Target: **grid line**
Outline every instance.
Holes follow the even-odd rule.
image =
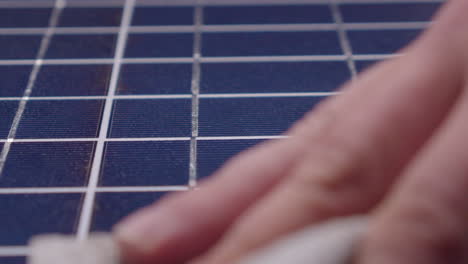
[[[77,239],[82,240],[86,239],[89,233],[92,217],[95,194],[98,183],[100,171],[104,153],[105,141],[107,137],[108,130],[111,120],[111,112],[113,108],[113,97],[109,96],[105,101],[104,108],[99,131],[99,136],[94,153],[94,155],[87,190],[84,199],[80,216],[77,234]],[[135,5],[135,0],[127,0],[123,8],[123,13],[115,52],[114,61],[108,92],[108,95],[115,95],[121,66],[121,60],[124,55],[124,52],[128,36],[128,28],[131,22],[132,17]]]

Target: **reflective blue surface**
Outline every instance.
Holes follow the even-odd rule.
[[[39,48],[42,36],[40,35],[0,35],[0,59],[35,59]]]
[[[296,120],[313,107],[316,103],[320,101],[321,97],[284,97],[280,98],[231,98],[227,99],[223,98],[211,99],[202,98],[200,101],[199,130],[201,136],[243,136],[266,135],[277,135],[283,132]]]
[[[193,24],[193,7],[150,7],[136,7],[133,17],[132,24],[137,26],[144,25],[189,25]]]
[[[405,46],[418,36],[421,31],[419,30],[360,30],[358,31],[348,31],[348,35],[352,50],[354,54],[391,54],[397,51]]]
[[[0,257],[0,263],[5,264],[26,264],[26,257]]]
[[[178,64],[126,64],[122,66],[117,93],[120,94],[190,94],[192,71],[192,64]]]
[[[145,99],[143,100],[115,100],[110,131],[110,137],[183,137],[190,136],[191,122],[191,99]]]
[[[65,233],[69,234],[75,231],[82,195],[69,193],[70,194],[20,194],[2,195],[0,206],[0,246],[7,245],[11,246],[16,245],[24,245],[31,236],[43,233]]]
[[[19,126],[16,136],[18,138],[73,138],[88,137],[92,138],[97,136],[103,103],[103,100],[69,100],[63,101],[53,100],[47,101],[29,101],[27,105]]]
[[[94,209],[93,218],[91,229],[94,231],[110,231],[113,225],[133,211],[160,199],[165,193],[161,192],[153,193],[154,192],[132,193],[128,193],[123,192],[119,193],[97,193]]]
[[[126,57],[192,57],[193,47],[193,33],[163,33],[141,34],[134,33],[129,35],[125,56]]]
[[[49,17],[51,12],[51,8],[0,8],[0,27],[47,27],[49,22]]]
[[[338,86],[350,78],[350,74],[347,66],[345,62],[270,62],[266,63],[210,63],[202,64],[201,93],[228,93],[271,92],[327,92],[335,90]]]
[[[18,106],[18,102],[16,101],[0,101],[0,138],[5,138],[7,137],[13,120]]]
[[[61,14],[58,26],[61,27],[76,27],[99,26],[120,26],[122,10],[121,8],[82,8],[74,7],[72,8],[65,8]]]
[[[177,185],[186,185],[188,181],[189,157],[189,141],[163,141],[159,142],[149,141],[139,141],[137,142],[107,142],[105,152],[104,161],[101,174],[102,174],[100,185],[109,186],[147,186],[156,185],[160,186]]]
[[[54,35],[48,49],[45,57],[57,59],[62,58],[110,58],[114,56],[114,50],[116,38],[116,34],[97,34],[95,35]]]
[[[41,67],[40,71],[38,75],[33,89],[32,96],[81,96],[106,95],[112,69],[112,65],[46,65]]]
[[[355,61],[356,69],[357,67],[358,72],[361,72],[365,70],[378,62],[379,61],[373,60],[364,60],[360,61]]]
[[[341,54],[342,52],[340,47],[337,33],[334,31],[321,31],[319,32],[244,32],[222,33],[204,33],[202,37],[202,54],[205,56],[255,56],[278,55],[320,55]]]
[[[0,182],[0,187],[51,187],[74,186],[82,186],[87,184],[87,180],[94,148],[94,142],[30,142],[26,143],[13,143],[6,161]]]
[[[214,6],[206,7],[204,13],[204,20],[205,24],[271,24],[275,23],[279,24],[302,23],[332,23],[333,19],[328,5],[324,4],[322,5],[290,5],[268,6]]]
[[[379,4],[343,4],[340,6],[344,22],[388,22],[417,21],[429,21],[435,12],[439,7],[441,3],[388,3],[386,4],[383,3]]]
[[[0,66],[0,97],[19,97],[23,96],[24,91],[26,88],[32,68],[32,66],[27,66],[20,65],[16,66]]]

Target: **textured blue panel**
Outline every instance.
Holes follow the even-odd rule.
[[[54,35],[46,54],[46,58],[110,58],[114,56],[114,50],[116,38],[116,34],[97,34],[95,35]]]
[[[180,64],[126,64],[122,66],[117,93],[120,94],[190,94],[192,71],[192,64]]]
[[[103,102],[102,100],[73,100],[59,101],[53,100],[47,101],[29,101],[27,105],[19,126],[16,137],[21,138],[68,138],[95,137],[97,136]]]
[[[278,55],[319,55],[342,54],[337,33],[333,31],[320,31],[318,32],[244,32],[222,33],[204,33],[202,36],[202,48],[204,56],[255,56]]]
[[[137,7],[134,12],[132,24],[140,26],[141,25],[189,25],[193,24],[193,15],[194,9],[191,7]]]
[[[60,17],[58,27],[80,27],[103,26],[120,26],[122,10],[121,8],[79,8],[76,7],[72,8],[65,8],[62,13]]]
[[[90,168],[90,164],[93,154],[94,142],[35,142],[33,143],[13,143],[11,148],[2,174],[0,177],[0,187],[41,187],[82,186],[86,184]]]
[[[369,67],[377,63],[379,61],[373,60],[363,60],[361,61],[355,61],[356,69],[357,67],[358,72],[361,72],[365,70]]]
[[[0,27],[47,27],[49,23],[49,17],[51,12],[51,8],[0,8]]]
[[[276,6],[211,6],[205,8],[205,24],[269,24],[276,23],[280,24],[299,23],[332,23],[333,19],[328,5],[278,5]]]
[[[197,144],[197,174],[198,178],[204,178],[211,175],[214,172],[226,161],[233,156],[248,148],[253,146],[262,140],[199,140]]]
[[[347,66],[345,62],[274,62],[270,63],[218,63],[214,64],[210,63],[202,64],[202,68],[201,93],[230,93],[273,92],[326,92],[335,90],[341,84],[350,78],[350,74]]]
[[[0,257],[0,263],[3,264],[26,264],[26,257]]]
[[[396,52],[408,44],[418,36],[421,30],[368,30],[370,31],[362,30],[357,31],[348,31],[348,36],[352,47],[353,53],[358,54],[390,54]]]
[[[32,66],[0,66],[0,97],[21,97],[23,94],[26,88],[32,68]]]
[[[192,57],[193,49],[193,33],[154,33],[152,34],[130,34],[128,40],[125,56],[128,57]]]
[[[2,195],[0,206],[0,246],[5,245],[25,245],[30,237],[42,233],[65,233],[69,234],[75,231],[78,213],[80,209],[81,198],[81,194],[13,194],[11,195]]]
[[[392,22],[415,21],[429,21],[440,5],[440,3],[388,3],[382,4],[344,4],[340,6],[343,16],[344,22]]]
[[[0,59],[36,59],[42,37],[41,35],[0,35]]]
[[[191,99],[146,99],[144,100],[115,100],[110,135],[112,137],[185,137],[190,136],[191,124]]]
[[[189,161],[189,141],[140,141],[136,142],[107,142],[104,163],[102,168],[101,185],[110,186],[141,186],[156,185],[160,186],[177,185],[184,185],[188,184]]]
[[[17,110],[18,105],[18,101],[0,101],[0,138],[5,138],[7,137],[15,115]]]
[[[227,98],[208,99],[204,98],[200,100],[200,106],[199,129],[201,136],[243,136],[266,135],[278,135],[284,131],[295,121],[314,106],[323,97],[284,97],[282,98]]]
[[[33,89],[32,96],[82,96],[105,95],[107,91],[112,70],[112,65],[45,65],[41,67]]]
[[[98,193],[96,196],[92,225],[92,231],[110,231],[113,225],[119,221],[122,218],[137,209],[150,204],[160,199],[160,198],[167,193],[161,192],[147,192],[143,193]]]

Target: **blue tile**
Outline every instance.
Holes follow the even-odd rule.
[[[5,264],[26,264],[26,257],[0,257],[0,263]]]
[[[197,174],[199,179],[209,176],[219,168],[230,158],[244,150],[245,150],[262,141],[260,140],[199,140],[197,144]]]
[[[417,37],[421,31],[419,30],[377,30],[379,31],[371,30],[368,31],[364,30],[358,30],[356,31],[348,31],[348,35],[352,48],[354,54],[390,54],[396,52],[400,49],[404,47]]]
[[[355,61],[355,64],[358,72],[362,72],[368,68],[374,65],[379,61],[375,60],[362,60],[360,61]]]
[[[128,57],[192,57],[193,49],[193,33],[154,33],[150,34],[146,33],[147,34],[130,34],[128,40],[125,56]]]
[[[107,91],[112,70],[112,65],[44,65],[41,68],[34,85],[32,96],[90,96],[105,95]]]
[[[21,97],[26,89],[26,88],[32,68],[32,66],[26,66],[20,65],[18,66],[0,66],[0,97]]]
[[[74,232],[77,224],[82,194],[13,194],[11,195],[2,195],[0,206],[0,246],[8,245],[11,246],[16,245],[18,246],[26,244],[31,236],[43,233],[61,233],[70,234]]]
[[[292,123],[298,119],[324,97],[283,97],[281,98],[222,98],[210,99],[204,98],[200,100],[199,127],[200,136],[244,136],[267,135],[277,135],[285,131]]]
[[[214,6],[206,7],[204,12],[205,24],[268,24],[313,23],[332,23],[333,19],[328,5],[315,5],[287,5],[265,6]]]
[[[112,124],[110,132],[110,137],[185,137],[190,136],[191,126],[191,99],[144,99],[140,100],[115,100],[112,120]]]
[[[36,59],[42,37],[42,35],[0,35],[0,59]]]
[[[92,138],[97,136],[103,104],[103,100],[70,100],[62,101],[52,100],[50,101],[46,100],[44,101],[29,101],[23,114],[16,136],[19,138],[75,138],[88,137]]]
[[[405,21],[409,22],[424,21],[429,21],[441,4],[439,3],[381,3],[379,4],[344,4],[340,6],[343,16],[344,22],[351,22],[355,23],[364,22],[401,22]]]
[[[49,23],[49,17],[51,12],[51,8],[0,8],[0,27],[16,27],[47,27]]]
[[[120,8],[82,8],[75,7],[71,8],[65,8],[62,13],[59,20],[58,27],[88,27],[99,26],[103,27],[108,26],[120,26],[121,21],[122,9]]]
[[[100,185],[107,186],[159,186],[182,185],[188,184],[189,161],[189,141],[151,141],[145,142],[139,141],[137,142],[107,142],[106,147],[105,154]]]
[[[202,54],[205,56],[254,56],[277,55],[319,55],[342,54],[337,34],[333,31],[321,31],[319,32],[241,32],[219,33],[204,33],[202,37]]]
[[[137,26],[146,25],[193,25],[193,15],[194,9],[191,7],[137,7],[134,12],[132,24]]]
[[[275,62],[271,63],[210,63],[202,64],[201,93],[249,93],[272,92],[327,92],[335,90],[338,86],[350,78],[350,74],[347,66],[345,62]]]
[[[114,56],[114,51],[116,38],[116,34],[96,34],[94,35],[54,35],[46,54],[46,58],[54,59],[67,58],[110,58]]]
[[[120,94],[191,94],[191,89],[192,65],[183,63],[173,63],[171,64],[124,64],[121,70],[117,93]]]
[[[0,138],[7,138],[12,122],[17,111],[18,103],[17,101],[0,101]]]
[[[115,224],[124,217],[136,210],[142,207],[150,204],[160,199],[160,198],[167,193],[161,192],[147,192],[143,193],[139,192],[140,193],[97,193],[94,208],[92,225],[91,227],[92,231],[110,231],[113,225]]]
[[[36,142],[32,143],[13,143],[6,161],[2,175],[0,177],[0,187],[55,187],[82,186],[86,185],[92,159],[94,146],[94,142]]]

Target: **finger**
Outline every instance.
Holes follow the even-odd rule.
[[[441,29],[436,27],[411,48],[407,52],[405,57],[378,66],[351,84],[347,92],[360,97],[360,103],[341,108],[344,104],[338,105],[333,123],[319,124],[321,133],[308,133],[310,127],[317,127],[313,116],[307,117],[291,132],[293,136],[299,137],[310,147],[299,163],[282,184],[275,187],[272,192],[245,213],[230,230],[223,240],[197,263],[231,263],[251,251],[285,234],[309,224],[333,217],[364,212],[379,202],[401,170],[439,124],[457,97],[461,88],[461,58],[454,53],[442,53],[445,40],[440,37]]]
[[[424,149],[407,171],[391,197],[379,210],[378,216],[371,226],[370,232],[363,248],[360,264],[372,263],[387,264],[387,263],[416,264],[468,263],[468,205],[467,201],[468,179],[468,165],[467,161],[468,153],[468,124],[466,120],[468,112],[468,95],[465,91],[464,98],[455,109],[453,115],[431,140],[429,146]]]

